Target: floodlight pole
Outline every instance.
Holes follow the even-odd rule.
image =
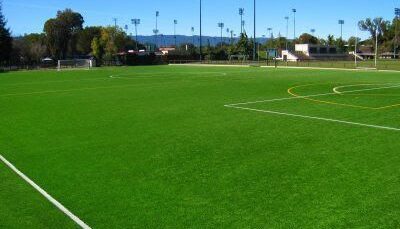
[[[219,27],[221,32],[220,35],[220,45],[222,49],[223,43],[223,33],[224,23],[220,22],[219,24],[218,22],[218,27]]]
[[[200,57],[200,63],[202,60],[202,0],[200,0],[200,39],[199,43]]]
[[[255,61],[256,57],[256,50],[257,52],[256,43],[256,0],[254,0],[254,37],[253,44],[254,42],[253,47],[254,45],[253,50],[253,61]]]
[[[195,45],[194,34],[195,28],[193,27],[191,27],[192,37],[192,43],[194,47]]]
[[[296,9],[292,9],[293,15],[294,29],[294,41],[296,38],[296,14],[297,10]]]
[[[272,40],[272,28],[267,28],[267,31],[268,29],[270,39]]]
[[[177,48],[177,43],[176,30],[176,26],[178,22],[175,18],[174,23],[174,36],[175,48]]]
[[[339,20],[338,23],[340,25],[341,29],[341,40],[343,40],[343,26],[345,22],[344,20]]]
[[[375,48],[375,68],[377,68],[377,64],[378,52],[378,27],[376,30],[376,35],[375,33],[376,38],[376,42],[374,43],[376,43]]]
[[[355,68],[357,68],[357,54],[358,40],[358,23],[356,26],[356,34],[355,47],[354,54],[355,52],[354,56],[355,54]]]
[[[135,35],[136,43],[135,41],[136,45],[136,51],[138,51],[138,36],[137,27],[140,23],[140,19],[133,19],[131,20],[132,24],[136,25],[135,26]]]
[[[400,16],[400,8],[395,8],[395,33],[394,50],[394,59],[396,59],[396,53],[398,46],[398,34],[397,36],[398,27],[397,29],[398,25]]]
[[[288,50],[288,43],[289,29],[289,17],[287,16],[285,17],[286,23],[286,50]]]
[[[242,35],[243,31],[243,20],[244,8],[239,8],[240,21],[241,33]]]
[[[158,28],[158,23],[159,11],[156,11],[156,28],[154,32],[155,34],[155,44],[157,47],[158,39],[158,31],[159,33]]]

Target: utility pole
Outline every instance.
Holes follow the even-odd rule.
[[[244,8],[239,8],[240,22],[241,31],[240,29],[242,35],[243,32],[243,26],[244,26],[243,22]]]
[[[289,32],[289,18],[287,15],[284,19],[286,20],[286,50],[288,50],[288,46]]]
[[[117,26],[117,21],[118,19],[117,18],[113,18],[114,25],[115,29]]]
[[[297,10],[296,9],[292,9],[293,15],[294,29],[294,41],[296,38],[296,14]]]
[[[136,43],[135,41],[136,45],[136,51],[138,51],[138,42],[139,44],[138,37],[137,27],[140,23],[140,19],[133,19],[132,18],[131,23],[135,25],[135,37]]]
[[[253,2],[254,6],[254,37],[253,44],[254,42],[253,47],[254,45],[253,50],[253,61],[255,61],[256,57],[256,53],[257,49],[256,44],[256,0],[254,0],[254,4]]]
[[[175,48],[177,48],[177,43],[176,30],[176,26],[178,22],[175,18],[174,23],[174,36],[175,44]]]

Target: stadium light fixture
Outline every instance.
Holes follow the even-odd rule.
[[[296,17],[297,9],[292,9],[293,15],[294,29],[294,41],[296,38]]]
[[[315,29],[311,29],[310,31],[313,36],[315,35],[316,30]]]
[[[345,21],[343,20],[339,20],[338,23],[340,25],[341,29],[341,40],[343,40],[343,26],[345,23]]]
[[[136,47],[136,51],[138,51],[138,37],[137,26],[140,25],[141,21],[140,23],[140,19],[132,19],[131,22],[135,27],[135,31]]]

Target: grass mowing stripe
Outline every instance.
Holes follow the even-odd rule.
[[[59,202],[55,199],[38,185],[28,177],[19,170],[11,163],[5,158],[1,155],[0,156],[0,160],[7,166],[12,170],[41,194],[50,202],[61,211],[70,218],[77,224],[84,229],[91,229],[91,227],[89,226]]]

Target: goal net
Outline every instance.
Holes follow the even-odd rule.
[[[58,60],[58,64],[57,69],[59,71],[66,69],[89,69],[93,67],[93,60],[87,59],[73,59],[69,60]]]

